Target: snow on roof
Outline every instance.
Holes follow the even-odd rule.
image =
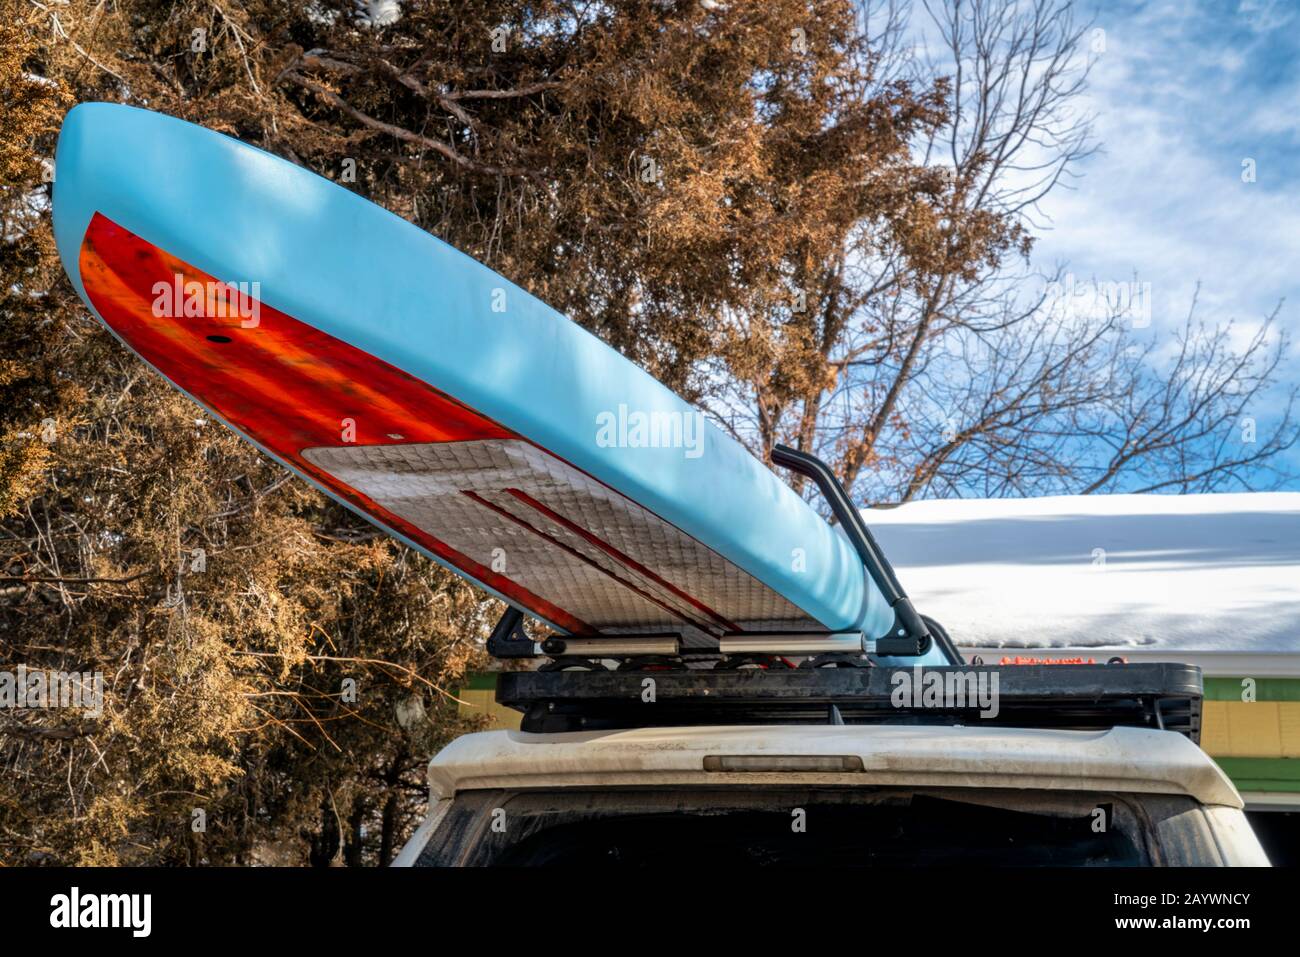
[[[1067,496],[1026,499],[920,501],[893,508],[863,510],[864,517],[919,611],[943,623],[959,647],[1008,650],[1058,648],[1134,651],[1209,651],[1247,653],[1300,653],[1300,492],[1230,494]]]

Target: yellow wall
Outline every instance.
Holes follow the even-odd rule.
[[[1209,754],[1216,757],[1300,757],[1300,701],[1258,701],[1252,702],[1205,700],[1203,704],[1203,716],[1201,746]]]

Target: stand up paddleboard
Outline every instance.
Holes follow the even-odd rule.
[[[58,147],[53,215],[56,240],[68,276],[90,309],[126,346],[227,425],[341,502],[430,557],[575,640],[627,641],[627,635],[660,635],[697,648],[771,632],[802,636],[813,651],[847,635],[892,641],[915,629],[914,615],[877,573],[866,572],[860,543],[832,527],[776,476],[675,394],[593,336],[495,272],[343,187],[258,149],[174,118],[117,104],[82,104],[66,117]],[[922,641],[928,659],[944,660],[932,644]]]

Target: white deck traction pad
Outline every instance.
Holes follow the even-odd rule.
[[[521,440],[491,440],[440,443],[305,448],[303,457],[392,512],[604,633],[681,632],[684,645],[699,647],[725,631],[818,630],[822,627],[790,602],[711,549],[624,496],[541,449]]]

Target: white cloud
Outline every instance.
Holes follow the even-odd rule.
[[[1201,317],[1215,322],[1234,318],[1249,327],[1287,297],[1282,320],[1295,329],[1300,298],[1300,280],[1293,265],[1300,260],[1300,188],[1293,159],[1275,152],[1266,135],[1295,125],[1296,110],[1257,96],[1254,77],[1268,67],[1257,51],[1229,39],[1215,49],[1203,46],[1206,22],[1193,17],[1191,4],[1144,8],[1124,18],[1100,17],[1108,35],[1107,49],[1094,70],[1087,104],[1095,114],[1103,152],[1083,162],[1075,190],[1057,190],[1042,204],[1053,228],[1040,239],[1035,256],[1044,263],[1066,260],[1075,274],[1110,281],[1144,280],[1152,283],[1156,326],[1181,323],[1199,280]],[[1242,182],[1242,160],[1254,160],[1256,182]],[[1289,96],[1300,99],[1300,88],[1293,85]],[[1257,17],[1282,15],[1264,10]]]

